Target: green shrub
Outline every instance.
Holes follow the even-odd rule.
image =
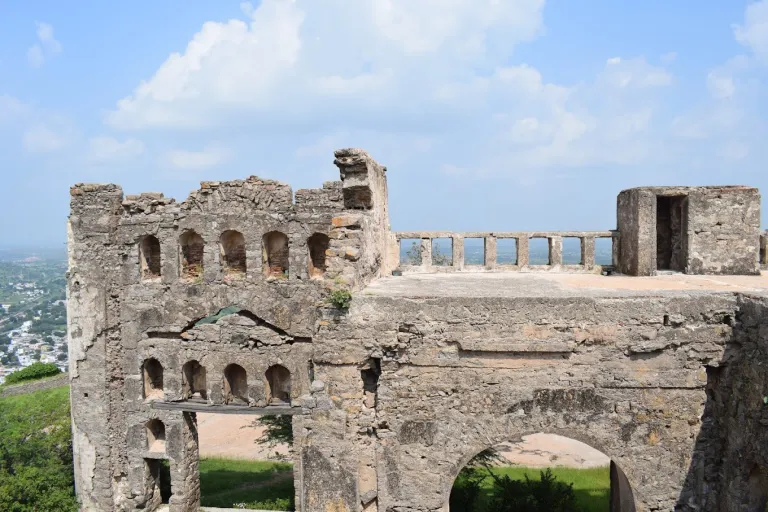
[[[338,309],[343,310],[347,310],[351,303],[352,297],[351,293],[347,290],[342,289],[338,289],[332,291],[328,301]]]
[[[7,384],[11,384],[26,381],[37,380],[46,377],[57,375],[61,372],[55,364],[51,363],[41,363],[37,362],[21,370],[12,373],[7,376],[5,382]]]
[[[479,500],[482,490],[482,483],[486,476],[483,470],[473,467],[465,467],[461,471],[455,481],[450,493],[449,506],[451,512],[479,512]]]
[[[239,508],[250,510],[264,510],[287,511],[293,511],[295,508],[293,500],[285,498],[277,498],[273,499],[270,499],[248,503],[237,504]]]
[[[517,512],[523,510],[533,512],[576,512],[578,508],[572,484],[566,484],[557,480],[548,467],[545,471],[541,471],[539,480],[531,480],[526,473],[524,481],[514,480],[505,475],[500,477],[494,476],[494,484],[490,509],[499,512]]]

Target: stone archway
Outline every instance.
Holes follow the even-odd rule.
[[[497,447],[510,441],[519,442],[526,436],[542,433],[555,434],[582,443],[607,456],[610,460],[610,494],[608,499],[611,512],[636,512],[636,505],[632,486],[621,468],[601,446],[601,441],[571,430],[550,429],[545,432],[527,432],[512,436],[508,439],[475,444],[470,446],[462,453],[460,461],[451,468],[451,473],[443,480],[449,484],[442,488],[443,512],[452,512],[449,505],[452,488],[462,469],[479,453],[489,448]]]

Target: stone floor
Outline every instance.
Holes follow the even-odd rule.
[[[708,276],[677,274],[662,275],[650,277],[543,272],[456,272],[452,273],[429,273],[387,277],[374,281],[362,293],[369,296],[448,297],[596,297],[681,294],[686,294],[722,292],[738,292],[768,295],[768,271],[759,276]]]

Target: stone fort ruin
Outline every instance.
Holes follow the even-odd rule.
[[[71,398],[77,495],[85,511],[151,511],[160,508],[158,463],[166,458],[171,470],[170,511],[197,511],[200,500],[197,411],[293,415],[296,510],[308,512],[447,512],[450,490],[460,469],[480,450],[538,432],[554,433],[584,442],[611,457],[611,508],[615,511],[763,511],[768,501],[768,289],[765,234],[760,232],[760,195],[750,187],[649,187],[622,191],[617,198],[617,230],[590,232],[393,232],[389,229],[386,170],[362,150],[346,149],[335,152],[341,179],[317,189],[292,191],[287,184],[251,177],[243,181],[205,182],[181,204],[155,193],[124,197],[120,186],[80,184],[71,188],[68,289]],[[483,262],[465,262],[465,239],[482,239]],[[529,259],[529,243],[544,238],[549,260],[540,266]],[[595,244],[605,237],[612,244],[611,265],[598,265]],[[449,239],[450,258],[433,259],[432,240]],[[579,261],[564,260],[563,239],[578,239]],[[416,257],[401,262],[400,243],[416,239]],[[499,246],[514,241],[516,258],[499,261]]]

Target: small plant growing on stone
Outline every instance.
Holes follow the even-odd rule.
[[[347,290],[343,289],[337,289],[332,291],[328,301],[338,309],[343,310],[347,310],[351,303],[352,297],[351,293]]]

